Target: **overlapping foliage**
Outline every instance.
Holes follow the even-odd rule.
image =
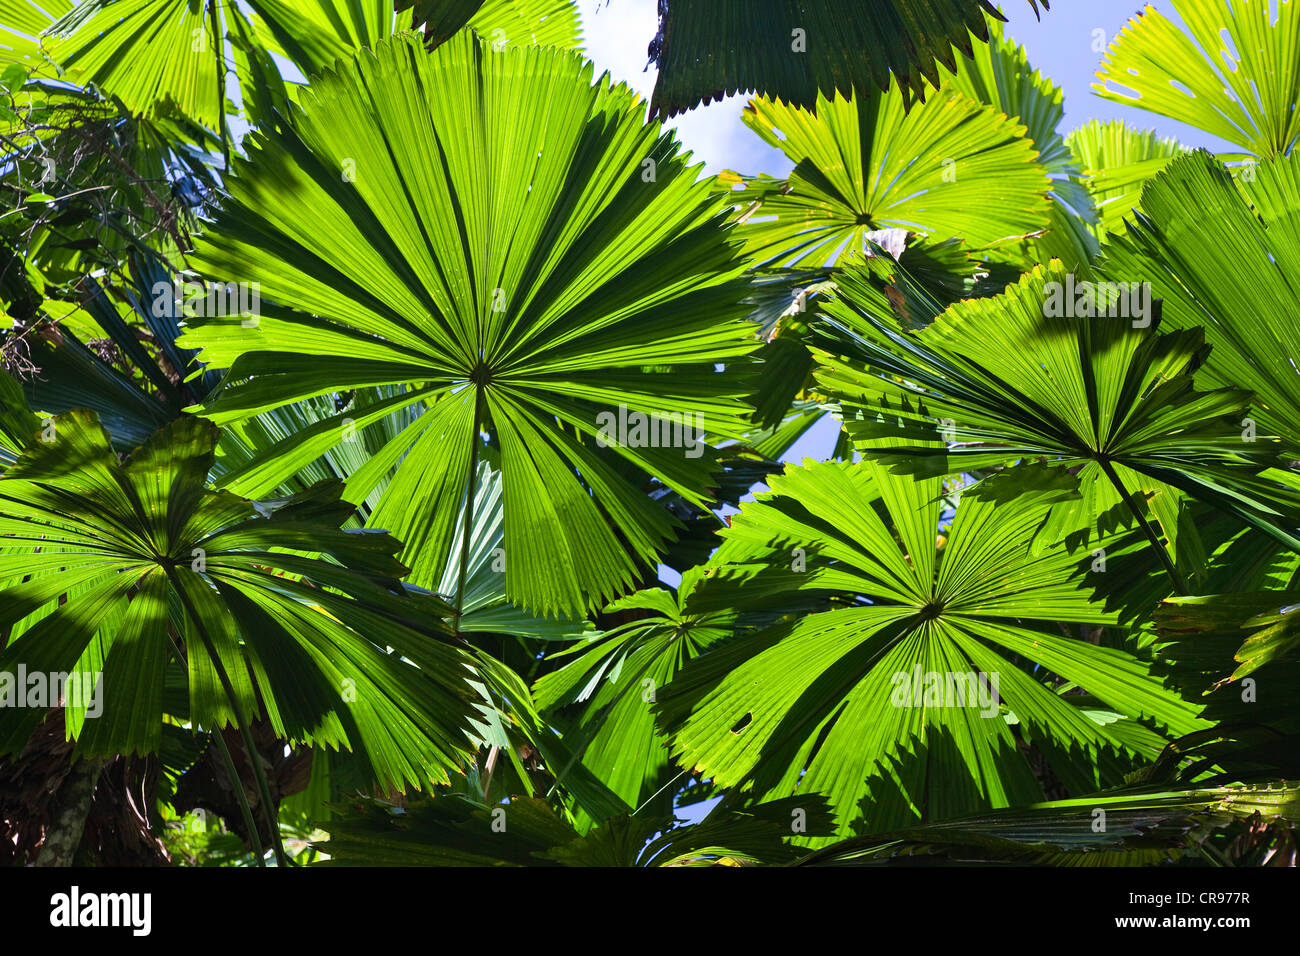
[[[1098,91],[1226,140],[1242,151],[1217,156],[1116,122],[1064,130],[1062,93],[1005,33],[989,3],[910,1],[661,5],[653,113],[673,114],[734,91],[755,91],[744,122],[794,166],[789,176],[707,175],[636,96],[585,61],[577,9],[569,0],[86,0],[76,3],[0,0],[0,240],[10,260],[0,266],[0,695],[10,673],[94,676],[101,703],[68,692],[0,708],[0,784],[40,791],[39,768],[77,761],[99,795],[72,813],[141,838],[77,851],[95,863],[275,861],[367,865],[882,865],[917,860],[1056,865],[1294,864],[1300,548],[1300,380],[1293,357],[1300,286],[1295,2],[1177,0],[1188,34],[1149,9],[1105,53]],[[63,863],[62,812],[2,819],[4,854]],[[827,460],[796,462],[796,442],[832,435]],[[115,816],[114,786],[144,796],[146,813]],[[213,813],[203,840],[178,829],[200,805]],[[235,310],[213,309],[224,289],[256,294]]]

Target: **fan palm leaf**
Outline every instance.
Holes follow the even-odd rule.
[[[581,22],[573,0],[438,0],[416,4],[378,0],[340,4],[335,0],[256,0],[258,36],[271,49],[282,51],[307,75],[320,74],[341,58],[351,58],[359,49],[368,48],[403,28],[418,27],[433,45],[441,44],[467,25],[496,46],[511,44],[535,44],[581,49]]]
[[[290,58],[305,74],[315,74],[391,35],[398,23],[390,0],[253,0],[244,8],[229,0],[86,0],[67,11],[52,28],[51,55],[77,83],[92,84],[120,100],[133,112],[154,118],[176,112],[213,130],[221,130],[227,108],[227,37],[238,45],[251,37]],[[578,14],[570,0],[482,0],[469,3],[442,2],[430,5],[427,16],[451,33],[467,23],[496,42],[541,43],[576,46],[579,38]],[[263,82],[281,83],[278,69],[269,63]],[[255,100],[259,91],[243,89],[245,102]]]
[[[1300,96],[1300,4],[1287,0],[1273,4],[1256,0],[1173,0],[1173,8],[1186,26],[1186,33],[1149,4],[1132,19],[1110,45],[1092,89],[1103,98],[1181,121],[1234,144],[1263,159],[1293,152],[1300,134],[1300,115],[1294,107]]]
[[[564,665],[541,678],[534,689],[538,706],[544,710],[571,703],[585,704],[576,738],[584,740],[582,762],[631,806],[640,809],[644,801],[663,794],[670,803],[674,791],[666,787],[672,766],[666,743],[655,727],[652,709],[659,689],[667,685],[685,663],[728,634],[732,614],[725,612],[693,614],[688,603],[700,577],[698,568],[686,572],[676,595],[660,588],[642,590],[607,607],[604,612],[641,611],[635,620],[591,637],[549,658]]]
[[[864,449],[877,434],[897,434],[898,424],[929,441],[875,451],[880,460],[920,473],[951,474],[1043,458],[1073,471],[1088,523],[1102,531],[1100,517],[1131,501],[1134,493],[1154,494],[1151,506],[1174,551],[1180,509],[1174,488],[1212,503],[1290,544],[1300,543],[1295,533],[1296,495],[1290,488],[1260,473],[1276,459],[1276,446],[1243,428],[1251,395],[1237,388],[1197,391],[1195,373],[1207,351],[1199,328],[1160,333],[1153,313],[1143,318],[1129,286],[1123,288],[1133,315],[1121,317],[1118,298],[1108,302],[1110,291],[1080,286],[1077,299],[1070,291],[1074,278],[1057,263],[1036,268],[997,297],[959,302],[915,334],[906,334],[874,303],[879,294],[849,273],[841,278],[839,299],[825,307],[832,321],[847,332],[850,340],[840,357],[823,350],[819,379],[827,390],[851,403],[845,426]]]
[[[1007,862],[1029,865],[1153,866],[1193,855],[1215,831],[1254,816],[1300,823],[1300,788],[1284,786],[1243,786],[1097,795],[999,810],[882,835],[845,840],[802,858],[798,865],[820,866],[886,864],[911,857],[937,857],[951,864]]]
[[[673,519],[642,493],[651,475],[699,506],[705,505],[713,454],[688,440],[687,423],[710,436],[743,435],[746,385],[723,365],[741,361],[757,344],[743,319],[745,288],[721,202],[656,124],[645,124],[630,90],[591,81],[591,68],[574,54],[536,46],[496,52],[467,33],[429,53],[412,37],[390,39],[310,85],[292,124],[257,136],[250,160],[236,162],[227,204],[199,246],[196,260],[213,277],[259,284],[264,305],[254,330],[236,317],[205,318],[183,339],[214,367],[229,368],[228,385],[204,411],[219,423],[237,422],[301,399],[372,386],[391,387],[391,396],[354,415],[335,415],[272,446],[221,482],[239,493],[263,493],[314,460],[343,436],[407,407],[417,412],[412,423],[349,478],[347,498],[359,503],[392,474],[369,523],[405,537],[413,584],[436,587],[486,432],[500,461],[505,509],[506,592],[512,601],[542,612],[576,614],[627,589],[672,533]],[[661,439],[602,431],[623,413],[656,419]],[[669,415],[678,423],[672,439],[661,440]]]
[[[1201,330],[1212,349],[1199,376],[1205,383],[1249,389],[1256,395],[1252,413],[1262,431],[1281,436],[1291,458],[1300,454],[1294,426],[1300,419],[1300,372],[1295,363],[1295,303],[1300,300],[1300,155],[1264,161],[1233,177],[1204,150],[1178,157],[1142,190],[1142,214],[1134,217],[1124,235],[1112,237],[1097,271],[1110,281],[1144,281],[1162,301],[1162,323],[1165,328]],[[1224,249],[1231,249],[1231,267],[1224,268]]]
[[[40,35],[50,27],[54,21],[67,14],[73,7],[73,0],[0,0],[0,64],[20,63],[29,71],[45,62],[41,52]]]
[[[660,3],[659,33],[649,49],[660,70],[651,105],[670,116],[729,94],[752,91],[812,108],[818,93],[848,95],[853,90],[886,89],[892,80],[908,91],[925,96],[926,85],[938,85],[940,64],[952,73],[959,52],[971,57],[974,42],[989,40],[987,16],[1002,18],[993,4],[980,0],[873,0],[869,3],[835,0],[666,0]],[[1037,14],[1039,0],[1029,0]]]
[[[1065,141],[1085,171],[1085,184],[1101,217],[1093,230],[1098,239],[1104,239],[1109,233],[1122,232],[1124,219],[1135,209],[1139,209],[1142,187],[1184,150],[1174,139],[1160,138],[1152,131],[1139,131],[1120,121],[1101,121],[1093,120],[1071,132]]]
[[[1088,227],[1098,219],[1078,162],[1059,131],[1064,114],[1064,92],[1030,64],[1025,49],[1006,36],[1000,23],[991,22],[989,43],[975,47],[971,59],[959,59],[954,77],[943,79],[942,90],[959,91],[994,108],[1026,127],[1026,134],[1038,151],[1037,159],[1051,179],[1051,224],[1045,234],[1029,239],[1037,262],[1057,257],[1084,271],[1098,249]]]
[[[5,579],[0,624],[12,636],[0,656],[0,673],[102,673],[102,713],[93,716],[88,699],[72,700],[68,722],[84,754],[147,753],[160,747],[164,712],[164,672],[173,653],[188,667],[188,720],[209,730],[263,713],[282,739],[353,749],[362,755],[374,780],[397,787],[443,781],[469,748],[469,658],[446,642],[442,605],[406,594],[398,582],[406,570],[393,556],[400,546],[388,535],[338,530],[351,507],[339,500],[337,482],[279,502],[257,503],[206,487],[217,429],[205,420],[181,417],[121,462],[92,413],[73,411],[52,420],[52,435],[39,434],[0,480],[0,578]],[[46,712],[42,706],[0,708],[0,744],[7,753],[21,747]]]
[[[445,795],[400,808],[369,799],[355,803],[347,816],[326,824],[331,838],[318,847],[331,855],[326,866],[542,866],[655,867],[747,862],[785,863],[797,857],[800,848],[790,845],[792,816],[801,813],[809,832],[823,832],[829,825],[829,813],[815,801],[776,801],[741,809],[719,807],[699,824],[679,825],[669,816],[621,814],[582,834],[571,827],[540,798],[518,798],[494,807],[457,795]],[[497,839],[483,842],[483,832],[495,832]]]
[[[660,693],[657,711],[681,763],[724,787],[742,787],[764,795],[824,794],[837,814],[840,835],[862,826],[872,830],[1041,799],[1041,790],[1019,750],[1013,724],[1025,738],[1096,756],[1131,744],[1062,695],[1045,673],[1083,687],[1114,713],[1178,735],[1198,727],[1190,706],[1163,689],[1144,663],[1122,651],[1062,635],[1061,624],[1113,625],[1115,617],[1093,602],[1077,573],[1087,560],[1062,546],[1034,547],[1043,508],[1006,509],[964,496],[945,538],[939,538],[943,496],[941,481],[890,475],[881,465],[865,462],[793,465],[735,517],[712,564],[716,602],[744,611],[821,593],[831,606],[727,643],[691,663]],[[942,684],[968,676],[965,686]]]
[[[926,233],[936,240],[960,236],[976,249],[1015,240],[1048,227],[1050,182],[1024,126],[960,91],[941,89],[922,104],[910,104],[896,85],[887,92],[859,93],[850,98],[818,96],[814,110],[765,99],[751,101],[742,118],[767,144],[784,152],[797,166],[787,178],[723,176],[721,182],[732,185],[731,199],[746,209],[741,231],[748,243],[748,252],[759,264],[821,267],[865,249],[873,231],[890,228]]]

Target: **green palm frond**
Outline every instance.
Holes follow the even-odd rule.
[[[256,15],[250,18],[258,39],[268,49],[283,53],[307,76],[315,75],[330,67],[340,58],[351,58],[359,49],[371,47],[391,34],[400,23],[391,0],[273,0],[253,0],[250,4]],[[442,1],[437,5],[442,8],[475,7],[479,2],[459,3]],[[465,24],[458,16],[451,33]],[[411,27],[408,17],[404,27]]]
[[[498,48],[508,44],[530,44],[555,46],[580,51],[582,47],[581,19],[573,0],[486,0],[468,22],[468,26]]]
[[[42,423],[41,417],[31,410],[19,382],[6,372],[0,369],[0,462],[6,467],[14,462],[26,447]]]
[[[1185,151],[1174,139],[1158,137],[1154,131],[1139,131],[1120,121],[1101,121],[1093,120],[1071,132],[1065,141],[1086,173],[1085,184],[1100,214],[1100,221],[1093,230],[1098,239],[1105,239],[1109,233],[1122,232],[1124,219],[1140,208],[1141,191],[1147,182],[1166,167],[1172,159]]]
[[[537,617],[510,603],[505,589],[506,555],[504,544],[505,514],[501,473],[486,462],[478,464],[475,493],[466,554],[463,597],[458,590],[461,586],[461,546],[465,533],[463,511],[452,536],[453,544],[435,591],[460,611],[456,626],[462,633],[503,634],[527,640],[564,641],[591,636],[594,629],[589,622],[579,619]]]
[[[1023,126],[961,92],[944,89],[911,106],[896,85],[887,92],[817,98],[815,111],[763,99],[751,102],[742,118],[767,144],[784,152],[797,166],[787,178],[723,176],[720,181],[733,187],[728,196],[745,211],[740,232],[747,240],[747,252],[759,264],[816,267],[843,261],[850,253],[864,251],[877,230],[892,228],[924,233],[937,240],[960,236],[974,249],[1013,242],[1049,226],[1049,179]]]
[[[1178,157],[1142,190],[1142,214],[1134,217],[1124,235],[1112,237],[1097,271],[1111,281],[1141,281],[1150,283],[1152,294],[1162,300],[1162,323],[1165,328],[1196,331],[1213,348],[1198,376],[1204,383],[1252,390],[1256,396],[1251,412],[1261,432],[1282,436],[1289,457],[1300,455],[1295,425],[1300,419],[1300,372],[1295,363],[1295,303],[1300,300],[1300,155],[1263,161],[1232,176],[1204,150]]]
[[[1300,774],[1300,693],[1300,632],[1297,627],[1300,591],[1274,589],[1213,594],[1167,600],[1153,616],[1158,636],[1153,649],[1172,682],[1189,699],[1203,703],[1202,717],[1215,723],[1215,730],[1178,743],[1179,756],[1193,758],[1190,766],[1167,772],[1167,779],[1184,780],[1195,774],[1214,774],[1210,782],[1287,778]],[[1166,769],[1158,766],[1152,769],[1158,780]]]
[[[826,833],[830,821],[824,803],[814,799],[775,801],[740,809],[719,807],[700,823],[675,826],[672,817],[620,815],[581,835],[538,798],[515,798],[503,805],[489,806],[458,795],[444,795],[399,808],[374,800],[357,801],[349,809],[349,814],[326,823],[330,839],[314,845],[329,857],[328,866],[490,866],[645,867],[719,865],[742,865],[756,862],[779,863],[792,861],[799,851],[785,839],[798,832]]]
[[[270,48],[282,51],[307,75],[316,75],[332,67],[337,59],[353,57],[360,49],[371,48],[394,33],[417,27],[430,45],[439,45],[467,26],[495,46],[536,44],[581,49],[581,21],[573,0],[433,0],[416,3],[387,0],[353,0],[343,5],[334,0],[254,0],[260,37]]]
[[[666,0],[660,4],[659,32],[649,49],[660,70],[652,102],[653,108],[670,116],[733,93],[752,91],[812,108],[818,95],[887,88],[892,80],[911,93],[926,95],[926,85],[938,85],[941,65],[951,72],[955,69],[958,52],[971,57],[974,43],[989,40],[987,15],[1002,19],[996,8],[984,0],[757,0]],[[1037,14],[1040,0],[1029,0]]]
[[[910,434],[925,439],[895,448],[875,448],[872,454],[893,466],[922,474],[949,474],[1039,460],[1070,470],[1067,478],[1078,490],[1083,520],[1054,529],[1061,536],[1082,526],[1103,530],[1102,517],[1139,496],[1155,495],[1150,505],[1174,552],[1180,506],[1175,489],[1210,502],[1288,543],[1300,543],[1295,531],[1300,500],[1291,488],[1260,473],[1277,459],[1277,445],[1243,427],[1251,395],[1239,389],[1197,390],[1195,374],[1207,351],[1199,328],[1159,332],[1154,305],[1145,317],[1132,286],[1112,290],[1080,282],[1055,263],[1032,271],[998,297],[960,301],[914,335],[900,331],[894,318],[873,304],[880,296],[850,271],[841,278],[839,299],[826,307],[831,320],[848,334],[839,355],[823,350],[818,378],[827,390],[849,402],[845,426],[864,451],[880,435]]]
[[[183,286],[154,255],[132,256],[130,280],[104,287],[92,276],[83,280],[80,305],[45,299],[40,315],[49,333],[30,337],[26,343],[27,358],[40,371],[22,384],[29,404],[43,412],[62,413],[78,408],[93,410],[118,451],[128,452],[181,414],[181,408],[204,396],[217,382],[217,377],[194,366],[194,354],[175,345],[185,318],[185,296],[173,297]],[[116,361],[106,357],[89,344],[106,339],[116,353]],[[158,349],[155,358],[140,340],[145,336]]]
[[[120,463],[93,414],[73,410],[30,441],[23,456],[0,477],[0,579],[4,579],[0,624],[12,635],[0,657],[0,673],[102,674],[99,715],[92,700],[70,698],[68,725],[85,754],[144,753],[159,749],[164,720],[164,671],[174,654],[188,667],[188,720],[208,730],[263,714],[282,739],[355,750],[378,782],[400,788],[442,781],[469,749],[469,658],[448,643],[442,603],[408,594],[399,582],[406,569],[394,556],[401,546],[388,535],[338,529],[352,507],[341,501],[337,482],[281,501],[255,502],[206,487],[217,429],[203,419],[180,418]],[[47,710],[31,705],[0,708],[0,746],[8,753],[22,747]]]
[[[1149,4],[1131,19],[1110,45],[1092,89],[1103,98],[1178,120],[1239,146],[1263,159],[1288,154],[1295,149],[1300,133],[1300,115],[1294,107],[1300,96],[1300,4],[1285,0],[1273,4],[1259,0],[1172,0],[1173,9],[1186,25],[1186,33]]]
[[[1082,168],[1059,130],[1064,116],[1064,93],[1053,81],[1031,65],[1026,50],[1008,37],[1000,23],[991,22],[989,43],[975,48],[972,58],[958,60],[955,76],[943,78],[940,89],[947,91],[962,91],[979,102],[988,104],[1026,127],[1027,135],[1038,151],[1037,159],[1052,179],[1053,214],[1090,224],[1096,221],[1096,212],[1082,180]]]
[[[87,0],[70,9],[51,29],[50,54],[77,84],[91,84],[122,101],[131,111],[150,118],[178,114],[213,130],[221,130],[231,93],[226,80],[228,55],[238,63],[254,43],[285,55],[306,74],[316,74],[390,36],[399,24],[390,0],[252,0],[245,8],[229,0]],[[467,24],[496,44],[534,43],[576,47],[581,37],[577,11],[570,0],[488,0],[484,2],[433,4],[427,16],[451,34]],[[268,59],[261,60],[263,84],[283,85],[278,68]],[[242,89],[244,103],[255,102],[263,90]],[[251,80],[260,75],[246,70],[240,79]]]
[[[948,821],[842,841],[800,859],[799,866],[856,866],[928,861],[946,865],[1003,863],[1061,866],[1151,866],[1211,852],[1216,833],[1258,814],[1261,821],[1281,821],[1291,831],[1300,820],[1300,788],[1283,784],[1278,786],[1245,786],[1124,794],[1103,794],[994,811]],[[1277,865],[1294,865],[1294,846],[1280,854],[1266,852],[1264,860],[1274,859]]]
[[[36,68],[43,64],[41,36],[54,22],[68,13],[75,6],[71,0],[0,0],[0,64],[19,63],[29,70]]]
[[[675,791],[666,785],[673,774],[665,741],[655,728],[652,711],[659,689],[667,685],[686,662],[728,635],[733,612],[692,613],[689,600],[701,576],[697,568],[686,573],[676,595],[661,588],[642,590],[607,607],[604,613],[641,612],[635,620],[593,636],[549,658],[564,665],[541,678],[534,689],[538,706],[544,710],[568,704],[584,705],[575,737],[583,741],[582,761],[631,807],[640,808],[647,799],[661,795],[670,803]]]
[[[1062,90],[1030,64],[1025,49],[1006,36],[1000,23],[991,22],[989,44],[975,46],[972,58],[958,60],[955,76],[943,78],[941,90],[963,92],[979,102],[988,104],[1026,127],[1026,134],[1038,151],[1037,159],[1051,179],[1051,224],[1046,233],[1027,240],[1035,251],[1034,261],[1046,261],[1054,256],[1085,271],[1098,249],[1088,227],[1097,221],[1097,214],[1083,180],[1081,167],[1058,130],[1064,117],[1064,96]]]
[[[642,492],[652,475],[697,506],[705,506],[715,453],[687,440],[686,425],[714,441],[746,431],[745,381],[722,366],[739,362],[758,344],[743,320],[745,287],[721,202],[657,124],[645,124],[630,90],[598,83],[577,55],[546,47],[493,49],[465,33],[428,54],[415,38],[395,38],[310,85],[291,126],[256,136],[249,162],[237,161],[225,208],[199,246],[197,260],[213,277],[259,283],[264,304],[258,327],[249,330],[238,318],[206,318],[182,341],[215,367],[230,367],[229,385],[204,412],[220,423],[237,422],[301,399],[373,386],[391,387],[392,396],[356,414],[332,416],[279,442],[221,482],[245,495],[265,493],[338,443],[348,421],[359,433],[383,417],[410,408],[414,421],[349,477],[347,498],[358,503],[393,474],[369,520],[404,539],[415,585],[433,587],[442,572],[476,460],[489,451],[499,454],[505,504],[506,593],[512,601],[536,611],[576,615],[627,590],[672,534],[674,520]],[[658,439],[629,433],[612,442],[607,415],[655,418]]]
[[[50,28],[49,53],[65,72],[65,78],[80,85],[92,84],[105,94],[119,99],[130,111],[148,118],[163,118],[178,115],[218,132],[224,128],[228,94],[225,75],[225,23],[247,20],[238,5],[227,0],[88,0],[76,6]]]
[[[1112,713],[1177,735],[1201,727],[1187,704],[1163,689],[1145,664],[1124,652],[1062,634],[1062,624],[1113,625],[1115,617],[1093,601],[1080,576],[1089,555],[1034,544],[1045,511],[1031,506],[1010,509],[963,496],[947,534],[940,531],[944,494],[940,480],[891,475],[874,462],[792,465],[734,519],[709,571],[714,602],[743,611],[784,606],[813,593],[831,602],[825,611],[798,614],[749,636],[732,640],[686,666],[659,696],[657,711],[680,763],[721,786],[773,797],[820,793],[828,797],[843,836],[859,824],[876,830],[1042,799],[1042,792],[1020,750],[1016,737],[1091,756],[1133,746],[1090,711],[1077,707],[1046,674],[1086,689]],[[1158,737],[1139,748],[1147,757],[1159,750]]]

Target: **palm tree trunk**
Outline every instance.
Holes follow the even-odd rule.
[[[45,835],[40,852],[34,865],[40,867],[70,867],[81,842],[93,795],[103,763],[99,758],[84,758],[74,763],[58,792],[59,807]]]

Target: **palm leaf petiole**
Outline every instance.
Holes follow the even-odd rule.
[[[256,781],[273,841],[273,847],[278,865],[284,868],[291,865],[280,838],[278,820],[273,813],[273,804],[268,783],[247,721],[244,716],[233,687],[200,617],[175,575],[174,569],[168,566],[165,571],[173,587],[179,595],[186,613],[194,623],[206,651],[213,664],[233,713]],[[233,762],[225,750],[229,772],[235,773]],[[218,727],[215,731],[217,738],[222,738]],[[221,739],[221,745],[224,751],[225,743]],[[236,775],[233,782],[239,783]]]
[[[1136,506],[1110,462],[1104,459],[1098,459],[1101,468],[1138,522],[1159,556],[1177,592],[1183,597],[1191,593],[1187,584],[1164,545],[1146,518]]]
[[[470,430],[470,458],[465,496],[465,507],[458,575],[455,620],[455,631],[459,635],[464,606],[470,542],[477,480],[479,444],[481,440],[480,431],[483,418],[483,386],[470,386],[475,388],[475,404],[473,424]]]

